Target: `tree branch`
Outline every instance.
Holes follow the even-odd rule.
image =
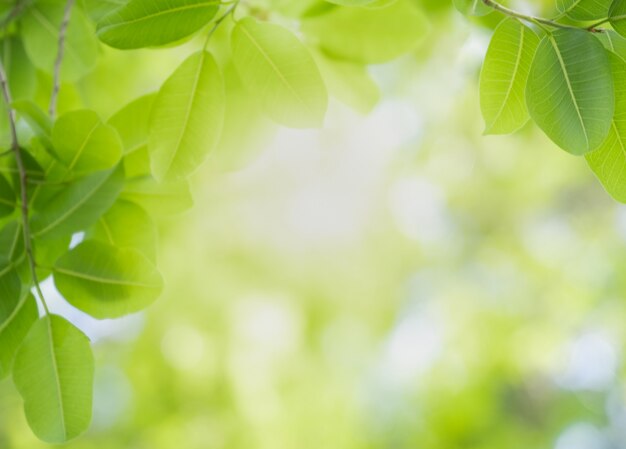
[[[61,79],[61,68],[64,56],[67,30],[71,16],[71,10],[76,0],[67,0],[64,11],[63,19],[59,30],[58,47],[57,56],[55,61],[53,79],[53,86],[49,109],[49,114],[53,120],[56,114],[58,97],[60,89]]]
[[[0,28],[3,29],[7,27],[13,20],[19,16],[24,9],[28,2],[28,0],[16,0],[14,7],[10,10],[6,17],[0,22]]]
[[[28,183],[27,171],[25,166],[21,148],[19,142],[17,131],[15,111],[12,105],[12,98],[5,69],[1,60],[0,63],[0,89],[7,108],[11,138],[11,151],[14,153],[19,176],[20,186],[20,194],[22,225],[25,251],[27,256],[32,277],[33,283],[37,291],[46,314],[50,314],[39,284],[36,269],[36,263],[33,250],[29,219],[29,207],[27,187]]]
[[[586,30],[592,32],[602,32],[602,29],[592,28],[583,28],[559,23],[553,20],[535,16],[523,14],[508,8],[492,0],[481,0],[485,5],[505,15],[519,19],[528,22],[533,23],[539,26],[544,25],[556,28],[569,29],[577,29]]]

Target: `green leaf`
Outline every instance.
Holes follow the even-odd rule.
[[[52,129],[53,123],[49,116],[40,109],[38,105],[31,101],[27,100],[18,100],[13,103],[13,107],[20,117],[24,119],[33,132],[37,135],[42,142],[48,149],[52,149]]]
[[[110,171],[99,172],[76,181],[67,186],[40,210],[32,219],[31,229],[34,238],[56,239],[86,229],[95,223],[113,204],[123,188],[124,180],[123,170],[121,166]]]
[[[581,155],[597,148],[606,138],[610,129],[614,110],[613,83],[608,55],[601,43],[588,32],[580,30],[558,30],[542,39],[537,50],[531,69],[526,92],[529,111],[532,118],[538,125],[555,143],[568,152],[577,155]]]
[[[152,219],[145,210],[138,205],[132,202],[124,200],[118,200],[107,213],[102,216],[96,225],[92,238],[120,248],[133,248],[140,252],[153,261],[156,259],[156,250],[157,234],[156,227]]]
[[[37,270],[38,279],[46,279],[51,273],[50,269],[61,255],[65,254],[70,246],[72,236],[69,233],[68,235],[54,239],[40,239],[32,241],[34,255],[38,265]]]
[[[15,219],[6,224],[0,231],[0,239],[1,257],[15,264],[22,258],[24,253],[23,236],[21,225],[16,218]]]
[[[514,132],[525,124],[529,118],[528,110],[526,104],[525,91],[530,69],[539,40],[535,33],[517,20],[512,19],[503,21],[495,31],[486,55],[480,78],[480,100],[482,113],[486,123],[485,134],[505,134]]]
[[[58,51],[58,43],[59,31],[64,14],[65,2],[32,2],[24,14],[21,21],[21,32],[26,52],[34,65],[39,69],[52,75]],[[75,81],[88,73],[95,66],[98,54],[98,44],[93,27],[80,8],[74,7],[72,11],[69,25],[66,33],[64,57],[61,68],[61,78],[66,81]]]
[[[150,163],[150,158],[147,143],[124,157],[123,162],[126,175],[128,180],[148,177],[152,179]]]
[[[569,18],[580,21],[599,19],[607,17],[609,8],[613,0],[557,0],[557,7],[560,12],[568,16]]]
[[[34,325],[16,354],[13,371],[14,382],[23,399],[26,416],[31,429],[42,440],[49,443],[64,443],[82,434],[89,427],[92,411],[92,394],[94,370],[94,362],[88,338],[69,322],[57,315],[48,315],[38,320]]]
[[[127,4],[106,16],[98,23],[97,34],[101,41],[113,47],[121,49],[132,49],[164,45],[180,40],[196,32],[208,23],[218,11],[220,2],[216,0],[171,0],[165,1],[143,0],[130,0]]]
[[[28,333],[33,324],[38,319],[38,308],[34,296],[28,292],[24,292],[18,301],[8,300],[9,304],[5,304],[4,309],[9,305],[10,312],[4,321],[0,320],[0,379],[7,377],[10,373],[12,368],[15,355],[19,347]],[[3,302],[7,300],[3,295]]]
[[[414,49],[425,35],[428,28],[427,20],[411,0],[400,0],[383,9],[349,8],[337,8],[328,13],[303,20],[302,30],[309,38],[318,43],[323,50],[334,56],[366,64],[387,62],[407,53]]]
[[[78,176],[101,170],[106,170],[112,168],[120,161],[122,153],[122,143],[115,129],[109,125],[105,125],[94,111],[88,110],[78,110],[64,114],[55,122],[52,132],[52,140],[56,154],[62,163],[67,167],[68,171]]]
[[[141,97],[133,101],[121,109],[109,119],[107,123],[111,126],[116,129],[123,143],[124,150],[124,154],[128,154],[136,150],[148,142],[149,128],[149,121],[150,115],[156,94],[150,94]]]
[[[330,93],[340,101],[360,112],[365,114],[370,112],[376,105],[380,98],[380,90],[375,82],[369,74],[365,66],[349,61],[335,59],[328,56],[321,52],[314,52],[313,54]]]
[[[184,180],[166,183],[158,183],[154,180],[150,178],[141,178],[129,181],[120,196],[120,198],[134,202],[140,205],[150,214],[156,216],[166,216],[178,214],[190,209],[193,205],[193,201],[188,181]]]
[[[22,288],[21,282],[18,274],[14,267],[13,263],[7,258],[3,256],[0,260],[0,297],[3,301],[0,301],[0,326],[3,326],[9,319],[20,299]]]
[[[611,196],[621,202],[626,203],[626,61],[611,53],[610,58],[615,88],[615,98],[616,110],[608,136],[598,149],[586,155],[586,160],[593,171]]]
[[[15,210],[16,206],[16,194],[11,186],[7,180],[3,175],[0,175],[0,218],[2,218],[12,214]]]
[[[98,21],[115,10],[123,6],[127,3],[127,0],[83,0],[85,9],[88,14],[92,19]]]
[[[153,175],[159,181],[180,179],[189,175],[203,162],[207,155],[217,144],[222,130],[225,105],[223,77],[214,59],[208,52],[201,51],[192,55],[174,72],[161,88],[153,105],[150,124],[149,147]]]
[[[483,16],[493,12],[492,8],[484,4],[482,0],[453,0],[453,4],[458,11],[465,15],[474,16]]]
[[[601,33],[593,33],[599,39],[606,49],[620,57],[622,59],[626,61],[626,39],[614,31],[612,30],[607,30]]]
[[[328,104],[327,91],[316,64],[306,48],[289,30],[277,25],[258,22],[251,18],[245,18],[237,23],[232,33],[232,55],[234,64],[243,83],[251,94],[259,101],[262,108],[272,119],[284,125],[299,128],[317,127],[322,125]]]
[[[120,248],[92,240],[86,240],[58,260],[54,268],[54,282],[59,291],[70,304],[98,319],[118,317],[139,311],[151,304],[160,295],[163,285],[162,279],[152,262],[138,251],[127,248]]]
[[[611,25],[621,36],[626,37],[626,0],[615,0],[612,4],[608,15]]]
[[[13,101],[32,97],[35,92],[37,80],[36,75],[36,70],[28,58],[21,40],[14,36],[3,40],[0,47],[2,54],[2,59],[6,73]]]

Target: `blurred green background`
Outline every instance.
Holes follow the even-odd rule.
[[[166,294],[145,313],[116,321],[96,322],[58,301],[52,308],[68,313],[96,344],[97,370],[94,421],[90,433],[66,446],[73,449],[227,449],[506,448],[605,449],[626,447],[626,397],[624,375],[626,228],[626,209],[611,200],[581,160],[566,155],[532,127],[508,137],[483,137],[476,82],[490,32],[451,10],[448,2],[422,1],[431,22],[430,34],[414,54],[370,70],[381,89],[381,101],[369,115],[361,115],[334,101],[323,130],[300,131],[277,129],[259,120],[231,124],[234,132],[195,177],[193,210],[161,222],[160,266],[168,284]],[[80,98],[91,98],[112,114],[130,91],[136,96],[154,90],[188,52],[185,47],[165,52],[106,53],[101,67],[78,85],[64,87],[61,108],[71,109]],[[0,449],[43,449],[27,427],[18,396],[8,381],[0,384]]]

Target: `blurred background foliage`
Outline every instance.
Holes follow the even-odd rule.
[[[483,137],[477,92],[477,76],[490,31],[500,18],[496,13],[469,23],[444,0],[417,0],[428,18],[428,33],[418,49],[397,61],[368,68],[380,91],[380,100],[368,114],[358,113],[335,101],[321,131],[278,130],[254,111],[231,107],[225,140],[194,180],[194,209],[162,222],[159,262],[167,281],[167,293],[145,313],[118,320],[96,322],[58,300],[52,307],[70,315],[96,344],[97,368],[94,423],[88,435],[66,446],[72,449],[223,449],[508,448],[604,449],[626,447],[626,396],[623,372],[626,305],[626,282],[619,269],[626,263],[626,209],[610,200],[581,159],[567,156],[531,126],[510,137]],[[110,112],[133,97],[152,91],[190,51],[184,47],[168,51],[105,52],[99,68],[85,79],[62,90],[61,109],[91,102]],[[28,431],[18,395],[7,382],[0,384],[0,449],[35,449],[46,447]],[[224,29],[212,45],[218,53]],[[540,1],[515,6],[538,9]],[[282,1],[286,11],[301,2]]]

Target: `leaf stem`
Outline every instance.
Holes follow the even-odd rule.
[[[593,24],[588,27],[587,28],[588,31],[596,32],[598,31],[597,27],[606,23],[610,21],[612,19],[608,18],[606,18]]]
[[[225,13],[216,20],[208,34],[203,47],[203,51],[206,51],[209,43],[212,36],[226,18],[234,13],[241,0],[235,0],[233,4],[227,9]]]
[[[28,183],[27,171],[25,166],[21,148],[19,142],[17,131],[15,111],[12,105],[12,99],[8,83],[6,72],[2,61],[0,61],[0,88],[2,95],[7,107],[11,139],[11,151],[14,153],[19,174],[20,188],[20,194],[22,225],[25,251],[28,260],[33,282],[34,285],[44,309],[45,315],[50,313],[38,280],[29,221],[29,208],[27,187]]]
[[[65,50],[65,42],[69,23],[71,16],[71,10],[76,0],[67,0],[64,11],[62,22],[59,31],[57,56],[55,62],[53,76],[53,86],[49,109],[49,114],[52,119],[55,117],[57,108],[58,97],[60,89],[61,79],[61,68]]]
[[[583,28],[559,23],[554,20],[524,14],[508,8],[492,0],[481,0],[485,5],[505,15],[538,25],[538,26],[545,25],[555,28],[570,29],[580,29],[597,32],[598,30],[594,28]],[[545,30],[545,28],[541,27]]]

